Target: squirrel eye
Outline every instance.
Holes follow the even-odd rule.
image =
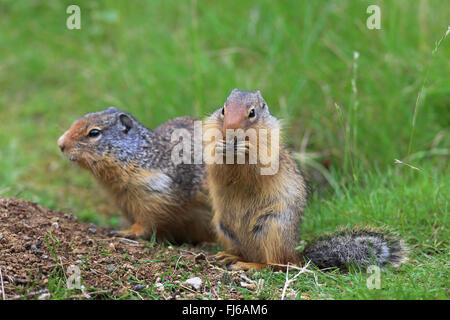
[[[100,135],[100,130],[96,129],[93,129],[89,131],[88,136],[89,137],[96,137]]]
[[[223,116],[225,114],[225,110],[224,112],[225,107],[223,107],[221,113]]]
[[[250,110],[248,117],[251,118],[255,117],[256,113],[255,115],[255,109],[254,108]]]

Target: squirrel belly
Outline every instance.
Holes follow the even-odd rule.
[[[231,92],[222,108],[214,112],[204,123],[203,130],[213,129],[221,132],[227,138],[204,140],[205,149],[218,151],[232,148],[237,154],[243,151],[246,155],[244,163],[220,161],[211,161],[207,163],[207,180],[214,213],[213,222],[219,242],[226,249],[215,256],[218,261],[229,265],[234,270],[254,268],[259,269],[271,265],[302,263],[306,260],[310,260],[320,268],[338,267],[343,269],[351,265],[364,267],[370,264],[385,265],[389,263],[397,265],[404,261],[406,251],[401,241],[391,233],[379,229],[359,228],[339,231],[312,242],[300,253],[295,252],[303,210],[306,204],[307,190],[305,181],[295,161],[283,146],[279,144],[277,171],[269,175],[262,175],[260,170],[263,165],[259,162],[250,164],[248,155],[253,143],[257,149],[270,150],[271,139],[258,139],[252,141],[246,137],[241,141],[228,138],[225,133],[230,129],[247,131],[251,129],[258,131],[263,129],[270,135],[271,130],[279,129],[279,123],[269,112],[268,107],[259,91],[241,91],[236,89]],[[220,159],[224,155],[219,153],[215,160]]]
[[[175,143],[171,142],[172,132],[177,129],[185,129],[193,133],[194,118],[184,117],[173,119],[161,125],[154,130],[147,129],[129,114],[112,107],[102,111],[88,114],[76,121],[67,132],[59,138],[58,144],[62,152],[68,159],[89,171],[106,190],[127,219],[132,225],[130,229],[118,232],[124,236],[149,238],[154,232],[158,240],[164,239],[178,243],[186,242],[195,243],[207,241],[214,241],[215,237],[210,225],[212,216],[206,186],[205,167],[201,164],[174,164],[171,159],[171,152]]]

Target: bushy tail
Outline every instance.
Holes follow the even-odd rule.
[[[390,264],[394,266],[398,266],[407,260],[407,249],[401,239],[388,230],[365,227],[356,227],[349,229],[340,230],[328,235],[323,236],[307,245],[302,254],[304,260],[309,260],[319,268],[332,268],[334,267],[346,270],[351,266],[363,268],[373,265],[383,266]]]

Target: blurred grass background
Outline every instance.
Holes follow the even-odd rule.
[[[332,186],[319,196],[314,193],[305,216],[301,238],[308,240],[339,225],[362,223],[390,226],[402,235],[414,249],[411,263],[401,275],[392,273],[398,288],[369,292],[364,286],[349,292],[347,280],[343,280],[335,297],[448,298],[448,225],[450,122],[450,42],[447,36],[433,54],[437,41],[443,38],[450,21],[450,7],[446,0],[338,1],[161,1],[10,1],[0,0],[0,196],[12,196],[34,200],[50,208],[76,212],[83,220],[116,226],[117,218],[104,218],[96,213],[118,213],[88,173],[74,166],[61,156],[56,144],[57,138],[80,116],[112,105],[130,112],[145,125],[152,128],[173,117],[185,115],[204,117],[221,106],[232,88],[261,90],[273,114],[284,120],[286,141],[306,168],[314,167],[324,174]],[[367,7],[375,3],[381,7],[381,30],[370,30],[366,27]],[[72,3],[81,7],[81,30],[68,30],[66,9]],[[432,277],[431,289],[425,286],[418,289],[415,268],[427,264]],[[416,170],[404,164],[394,164],[394,158],[420,169]],[[415,111],[416,117],[413,136],[412,124]],[[313,185],[321,183],[313,179]]]

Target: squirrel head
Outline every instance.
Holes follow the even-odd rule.
[[[259,122],[270,115],[267,105],[259,90],[255,91],[241,91],[235,88],[228,97],[221,111],[221,117],[223,121],[223,132],[225,133],[227,129],[243,129],[245,130],[261,122]]]
[[[102,161],[109,161],[121,157],[126,158],[127,155],[132,155],[137,145],[137,137],[140,125],[132,116],[124,112],[113,107],[99,112],[90,113],[75,121],[72,125],[58,140],[58,145],[62,153],[71,161],[90,171],[94,171],[94,166],[101,165]]]
[[[269,109],[259,90],[257,91],[242,91],[235,88],[227,98],[223,107],[217,110],[209,117],[205,121],[203,125],[204,143],[207,164],[224,163],[222,160],[226,160],[227,165],[232,163],[228,160],[233,160],[233,164],[257,164],[258,166],[266,166],[269,161],[265,161],[273,155],[274,159],[277,155],[271,149],[278,149],[279,145],[280,122],[275,117],[270,114]],[[255,166],[249,166],[250,170],[254,170]],[[234,159],[228,159],[232,154]],[[245,169],[246,167],[239,166]]]

